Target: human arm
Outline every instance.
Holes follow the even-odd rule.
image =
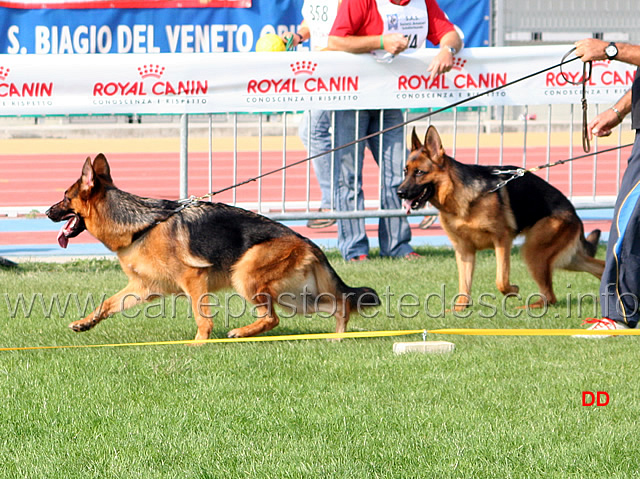
[[[439,44],[440,48],[439,52],[434,58],[427,69],[427,71],[431,73],[430,78],[433,78],[443,73],[450,71],[453,65],[454,52],[449,49],[453,48],[457,54],[462,49],[463,45],[462,40],[456,31],[452,30],[445,34],[441,39]]]
[[[367,53],[375,50],[382,49],[394,55],[400,53],[406,49],[408,45],[408,39],[399,33],[391,33],[393,34],[359,36],[355,35],[345,36],[341,36],[329,35],[328,48],[330,50],[344,51],[352,53]]]
[[[589,139],[594,135],[600,137],[609,136],[614,128],[619,125],[627,114],[631,112],[632,104],[632,91],[630,89],[618,100],[614,106],[604,111],[598,115],[588,124],[587,128]],[[609,42],[592,38],[586,38],[575,43],[575,55],[580,58],[583,62],[603,60],[608,59],[605,49],[609,44]],[[634,45],[626,43],[615,43],[619,53],[613,59],[631,64],[640,66],[640,45]]]
[[[625,95],[618,100],[614,106],[604,111],[598,115],[588,124],[587,129],[589,139],[592,139],[594,135],[598,137],[605,137],[611,135],[612,129],[619,125],[627,114],[631,112],[632,98],[632,93],[630,89]]]
[[[609,42],[592,38],[587,38],[574,43],[576,48],[575,53],[583,62],[602,60],[606,60],[607,56],[604,49],[609,45]],[[615,60],[638,66],[640,66],[640,45],[635,45],[627,43],[615,43],[619,53],[615,56]]]

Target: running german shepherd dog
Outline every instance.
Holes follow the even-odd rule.
[[[249,211],[219,203],[199,202],[186,206],[176,201],[144,198],[122,191],[114,185],[107,159],[100,153],[93,161],[87,157],[79,179],[67,189],[62,200],[49,208],[46,214],[54,222],[67,221],[58,234],[58,242],[64,249],[70,239],[87,230],[108,248],[117,253],[122,268],[130,280],[127,286],[86,317],[69,325],[75,332],[88,330],[110,315],[165,294],[186,294],[190,299],[197,327],[196,340],[208,339],[213,326],[207,294],[225,287],[232,287],[254,305],[259,318],[252,324],[229,331],[228,337],[249,337],[268,331],[278,325],[279,319],[272,306],[274,302],[298,313],[328,312],[336,317],[336,333],[344,332],[351,312],[359,306],[374,306],[380,304],[375,290],[366,287],[354,288],[347,286],[330,265],[325,255],[315,244],[281,224]]]
[[[552,269],[557,268],[588,272],[600,279],[604,268],[604,261],[594,258],[600,234],[596,229],[585,239],[583,225],[570,201],[557,189],[537,176],[528,172],[494,191],[499,182],[511,177],[511,173],[495,174],[494,170],[515,170],[514,166],[484,166],[463,164],[446,155],[436,127],[430,126],[422,144],[414,128],[412,135],[412,150],[409,155],[403,183],[398,187],[398,193],[408,211],[421,208],[429,201],[440,212],[440,220],[454,247],[459,277],[459,292],[463,294],[458,297],[454,309],[459,311],[467,308],[472,282],[476,251],[491,248],[495,249],[497,265],[496,286],[502,294],[518,293],[519,287],[510,283],[510,253],[513,240],[520,234],[526,235],[522,253],[531,275],[538,285],[542,298],[528,307],[542,307],[546,302],[553,304],[557,301],[552,286]]]

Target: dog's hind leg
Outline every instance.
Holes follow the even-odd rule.
[[[571,258],[563,264],[557,266],[572,271],[586,272],[590,273],[600,280],[604,271],[605,261],[594,258],[597,249],[600,236],[600,230],[594,230],[585,238],[579,237],[579,243],[575,249],[575,252]]]
[[[271,330],[279,324],[279,319],[274,310],[274,302],[278,302],[280,294],[287,294],[297,304],[297,291],[303,287],[302,283],[310,264],[313,260],[308,244],[298,237],[291,235],[261,243],[249,249],[232,267],[231,281],[236,291],[248,301],[254,304],[258,319],[253,323],[244,327],[236,328],[228,332],[228,337],[244,337],[253,336]],[[289,295],[290,290],[295,293]]]
[[[227,336],[230,338],[245,337],[249,337],[257,335],[275,328],[279,323],[279,319],[273,308],[273,294],[267,291],[261,291],[250,295],[246,294],[245,298],[249,299],[254,303],[258,319],[250,325],[234,329],[228,332]]]
[[[574,256],[579,245],[580,223],[561,217],[547,217],[537,222],[527,233],[525,242],[522,248],[522,255],[534,280],[539,287],[541,298],[527,306],[531,308],[542,307],[546,304],[555,304],[557,300],[553,290],[552,279],[552,274],[554,267],[566,268],[566,264]]]
[[[605,263],[604,261],[591,256],[590,251],[578,244],[572,256],[567,260],[562,263],[557,265],[559,267],[570,271],[587,272],[599,279],[601,279],[604,271]]]
[[[604,271],[605,263],[604,261],[590,256],[582,252],[578,251],[569,264],[563,266],[563,268],[572,271],[586,272],[590,273],[600,280]]]

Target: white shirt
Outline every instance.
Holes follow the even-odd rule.
[[[405,6],[396,5],[387,0],[376,0],[377,8],[383,22],[384,27],[383,34],[399,33],[408,38],[409,42],[406,53],[410,53],[423,45],[426,41],[429,29],[429,18],[425,0],[412,0]],[[394,56],[382,49],[371,52],[380,60],[390,61]]]
[[[312,52],[326,49],[328,42],[329,33],[335,19],[340,0],[304,0],[302,10],[302,14],[310,32],[310,43]]]

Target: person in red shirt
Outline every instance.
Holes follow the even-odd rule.
[[[427,69],[433,77],[448,72],[453,67],[453,56],[463,48],[462,38],[455,26],[450,22],[435,0],[342,0],[329,36],[328,49],[357,53],[371,53],[381,62],[391,62],[396,55],[422,47],[426,40],[441,47]],[[374,136],[366,142],[382,172],[381,209],[401,209],[401,204],[396,191],[403,178],[403,171],[406,158],[402,128],[396,128],[382,135]],[[364,145],[353,146],[339,150],[336,155],[336,190],[335,203],[337,211],[364,210],[364,196],[362,190],[362,167],[364,156]],[[402,123],[404,119],[401,109],[336,111],[336,145],[344,145],[357,139]],[[380,218],[378,236],[381,256],[414,258],[418,255],[410,247],[411,233],[406,217]],[[362,260],[368,258],[369,244],[366,234],[364,219],[347,219],[338,221],[338,247],[346,260]],[[356,132],[356,123],[360,126]]]

